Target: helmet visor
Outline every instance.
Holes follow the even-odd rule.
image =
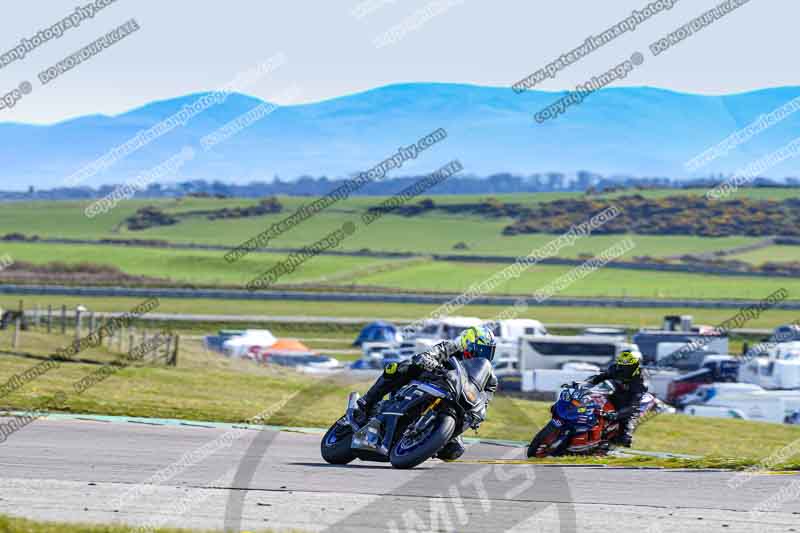
[[[632,364],[630,365],[616,365],[616,373],[619,379],[627,381],[631,380],[640,373],[640,368],[639,364]]]
[[[472,344],[470,347],[471,357],[481,357],[492,361],[494,357],[496,347],[495,345],[477,344]]]

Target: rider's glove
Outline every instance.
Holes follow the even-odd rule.
[[[414,356],[412,359],[413,364],[418,367],[426,371],[431,372],[439,368],[440,366],[437,360],[427,353],[423,352]]]

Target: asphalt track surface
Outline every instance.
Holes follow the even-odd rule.
[[[230,528],[238,532],[265,528],[341,532],[394,531],[545,531],[549,532],[634,531],[644,532],[745,531],[800,531],[800,475],[756,474],[739,488],[730,488],[731,473],[716,471],[672,471],[573,466],[567,467],[521,464],[522,448],[482,443],[471,445],[462,461],[450,463],[433,460],[411,471],[398,471],[384,464],[355,462],[345,468],[326,465],[319,456],[319,435],[269,430],[242,430],[236,439],[223,440],[231,429],[187,426],[159,426],[143,423],[40,419],[9,436],[0,446],[0,513],[44,520],[206,528]],[[781,500],[773,510],[756,514],[750,512],[768,498]],[[157,485],[144,483],[159,471],[168,472]],[[208,457],[198,451],[203,449],[214,451]],[[226,446],[209,446],[224,441]]]

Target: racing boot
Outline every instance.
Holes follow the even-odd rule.
[[[450,440],[436,455],[437,458],[446,461],[452,461],[461,457],[465,451],[465,447],[461,435]]]
[[[369,422],[370,416],[374,408],[377,404],[391,389],[391,382],[382,374],[378,379],[363,396],[357,402],[357,406],[353,413],[353,419],[361,428]]]

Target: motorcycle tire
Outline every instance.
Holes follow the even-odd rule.
[[[544,457],[548,455],[555,455],[553,454],[536,455],[542,444],[546,442],[550,443],[558,438],[560,431],[551,424],[548,424],[536,434],[529,445],[527,452],[527,458],[540,457]]]
[[[321,454],[324,460],[331,464],[342,465],[347,464],[357,458],[351,447],[353,431],[349,426],[342,426],[338,421],[326,432],[321,441]]]
[[[419,440],[411,441],[404,435],[390,451],[390,461],[393,467],[400,469],[407,469],[412,468],[435,456],[437,452],[449,442],[453,435],[456,423],[453,417],[442,413],[438,418]]]

